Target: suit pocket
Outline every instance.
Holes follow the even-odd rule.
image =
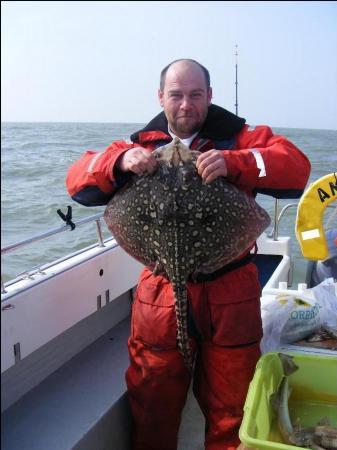
[[[171,349],[176,348],[176,337],[177,333],[176,320],[173,291],[170,283],[164,278],[160,276],[154,277],[150,272],[143,275],[135,293],[135,300],[133,304],[132,317],[132,337],[141,341],[155,349]]]
[[[257,276],[257,270],[255,265],[250,263],[217,279],[216,283],[211,284],[208,288],[208,300],[210,311],[212,340],[216,345],[231,346],[243,345],[259,341],[262,336],[262,325],[260,307],[260,300],[261,290]]]

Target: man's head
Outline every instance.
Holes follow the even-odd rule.
[[[163,69],[160,80],[160,87],[158,94],[160,104],[163,108],[171,129],[174,134],[181,138],[187,138],[200,129],[206,118],[212,95],[212,90],[210,86],[210,78],[207,69],[197,62],[189,59],[182,59],[173,62]]]

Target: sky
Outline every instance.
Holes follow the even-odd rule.
[[[275,127],[337,129],[337,1],[270,2],[190,1],[77,1],[2,1],[1,6],[1,120],[5,122],[113,122],[146,123],[161,111],[157,95],[160,71],[170,62],[179,58],[193,58],[209,69],[213,91],[213,102],[235,113],[235,50],[238,45],[238,81],[239,115],[252,125],[265,124]]]

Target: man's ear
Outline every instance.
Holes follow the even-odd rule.
[[[160,89],[158,89],[158,96],[159,102],[162,107],[164,106],[163,102],[164,92]]]
[[[210,106],[213,95],[212,92],[212,88],[210,88],[212,87],[208,88],[207,97],[208,106]]]

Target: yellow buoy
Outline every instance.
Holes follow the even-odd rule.
[[[308,259],[315,260],[323,260],[328,257],[328,246],[326,240],[325,232],[323,226],[323,217],[324,211],[328,205],[337,200],[337,178],[336,173],[331,173],[310,184],[308,188],[301,197],[297,210],[296,227],[296,236],[300,245],[303,256]]]

